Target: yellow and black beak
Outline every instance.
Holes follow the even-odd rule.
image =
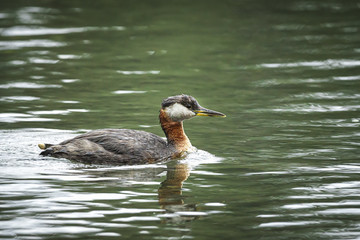
[[[202,116],[219,117],[226,117],[226,115],[220,112],[215,111],[201,107],[199,109],[195,110],[192,111],[197,115],[195,116]]]

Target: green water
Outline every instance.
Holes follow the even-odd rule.
[[[294,0],[287,1],[33,1],[0,1],[0,239],[307,239],[359,239],[360,173],[359,151],[360,137],[360,56],[360,2],[335,0],[317,1]],[[226,119],[198,117],[184,123],[186,132],[192,142],[199,150],[186,158],[168,163],[133,167],[88,166],[66,160],[39,157],[38,142],[59,142],[91,129],[108,128],[127,128],[144,130],[164,136],[158,122],[158,112],[163,98],[182,93],[192,95],[205,107],[225,113]]]

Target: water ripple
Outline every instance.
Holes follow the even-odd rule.
[[[351,81],[360,80],[360,76],[359,75],[357,76],[343,76],[333,77],[334,80],[347,81]]]
[[[67,226],[57,227],[51,226],[46,226],[44,227],[28,227],[24,229],[21,229],[15,230],[16,235],[17,234],[27,234],[31,235],[46,234],[50,235],[59,234],[73,234],[90,233],[99,232],[103,230],[99,228],[94,228],[79,226]]]
[[[140,75],[151,74],[155,75],[160,74],[160,71],[156,70],[144,71],[136,70],[138,71],[129,71],[119,70],[116,72],[126,75]]]
[[[289,204],[282,206],[282,208],[287,209],[306,209],[322,207],[335,206],[358,206],[360,205],[360,201],[358,200],[343,200],[345,201],[337,202],[319,202],[305,203]]]
[[[131,216],[133,217],[120,218],[116,218],[111,221],[120,222],[132,222],[137,221],[135,222],[142,221],[158,221],[162,220],[158,217],[152,216]]]
[[[257,215],[263,222],[258,225],[259,228],[282,228],[282,229],[306,226],[310,226],[314,228],[326,226],[337,226],[333,229],[337,229],[342,226],[344,217],[351,217],[360,215],[359,207],[360,203],[358,199],[360,195],[359,189],[360,183],[357,178],[359,171],[359,164],[347,164],[331,165],[320,167],[297,167],[291,168],[285,173],[278,173],[282,175],[286,174],[293,177],[294,185],[290,190],[290,194],[286,194],[284,199],[280,199],[280,205],[271,213]],[[349,229],[349,233],[354,233],[354,229]]]
[[[126,28],[121,26],[105,27],[83,27],[61,28],[50,28],[34,26],[16,26],[4,29],[1,33],[1,36],[11,37],[18,36],[28,36],[49,35],[60,35],[64,34],[77,33],[93,31],[107,31],[112,30],[121,31],[125,29]]]
[[[360,209],[358,208],[332,208],[330,209],[323,210],[321,211],[317,211],[318,214],[327,215],[360,215]]]
[[[289,104],[284,107],[274,108],[273,107],[272,111],[277,112],[283,112],[304,113],[315,113],[334,112],[340,112],[357,111],[360,109],[360,105],[335,105],[307,104]]]
[[[7,102],[26,101],[33,101],[41,99],[39,97],[27,96],[7,96],[9,97],[4,97],[0,98],[0,101]]]
[[[4,13],[0,13],[0,19],[4,19],[9,18],[10,14]]]
[[[314,69],[332,69],[347,68],[360,66],[360,62],[359,60],[347,59],[327,59],[329,60],[321,61],[305,61],[301,62],[285,63],[269,63],[259,64],[258,67],[263,68],[289,68],[306,67],[310,67]]]
[[[93,211],[94,213],[106,215],[124,214],[133,214],[146,213],[150,212],[152,213],[159,212],[163,212],[166,210],[160,209],[156,209],[146,208],[142,209],[136,208],[119,208],[121,209],[111,210],[101,210]]]
[[[146,93],[146,91],[140,91],[124,90],[119,90],[112,92],[115,94],[137,94]]]
[[[66,83],[72,83],[80,81],[80,79],[62,79],[61,82]]]
[[[275,228],[286,227],[302,226],[309,225],[317,225],[322,223],[318,221],[294,221],[292,222],[275,222],[263,223],[259,225],[260,228],[269,227],[267,228],[272,228],[277,227]]]
[[[41,122],[56,121],[60,121],[59,119],[47,118],[43,118],[35,117],[34,115],[21,113],[0,113],[0,122],[10,123],[21,122]]]
[[[58,202],[62,202],[66,203],[70,202],[74,203],[75,202],[82,202],[80,203],[91,202],[97,200],[116,200],[125,199],[129,197],[129,195],[120,193],[72,193],[68,192],[63,194],[63,196],[59,196],[52,198],[52,201]]]
[[[33,39],[31,40],[24,40],[4,41],[0,41],[0,50],[15,50],[23,48],[31,48],[36,47],[47,48],[58,47],[62,47],[67,45],[66,43],[45,39]]]
[[[12,82],[14,83],[1,84],[0,87],[1,88],[7,89],[12,88],[22,88],[27,89],[27,88],[31,89],[42,88],[61,88],[62,86],[63,85],[51,84],[41,84],[30,82]]]
[[[360,94],[348,94],[342,93],[322,92],[317,92],[315,93],[306,93],[295,95],[294,96],[295,98],[306,99],[317,99],[321,100],[326,99],[358,99],[360,98]]]
[[[83,58],[82,56],[73,54],[60,54],[59,53],[58,58],[64,60],[75,59],[79,59]]]
[[[30,7],[25,7],[21,8],[17,11],[16,12],[16,17],[18,21],[24,24],[43,24],[47,22],[46,20],[53,18],[55,14],[59,13],[59,11],[55,9],[51,8],[46,8],[34,6],[28,6]]]
[[[29,111],[28,113],[35,115],[67,115],[74,112],[79,112],[83,113],[88,112],[90,111],[86,109],[67,109],[65,110],[57,110],[39,111]]]

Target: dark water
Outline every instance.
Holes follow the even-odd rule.
[[[360,1],[326,0],[322,1],[83,1],[0,1],[0,239],[298,239],[360,239],[360,163],[359,159],[360,131]],[[38,142],[58,142],[88,130],[100,128],[129,128],[149,131],[163,136],[157,117],[161,99],[181,92],[195,96],[203,106],[226,113],[226,119],[198,118],[185,122],[186,131],[193,144],[200,150],[184,159],[163,164],[129,167],[95,166],[80,164],[66,160],[39,157]]]

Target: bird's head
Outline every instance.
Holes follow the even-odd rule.
[[[226,115],[222,113],[205,108],[199,105],[199,104],[195,98],[191,96],[182,94],[184,95],[171,96],[167,98],[162,101],[162,109],[172,121],[179,122],[197,116],[223,117],[226,117]]]

